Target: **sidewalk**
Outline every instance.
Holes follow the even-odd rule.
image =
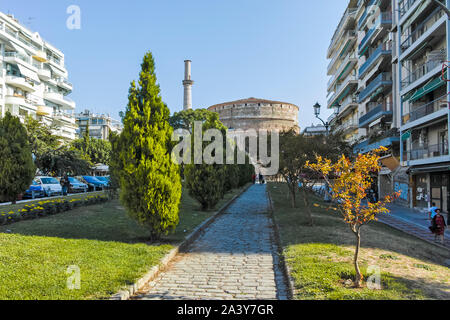
[[[388,207],[390,214],[386,215],[379,215],[378,218],[379,221],[404,232],[410,234],[419,238],[437,245],[442,246],[439,240],[437,244],[434,240],[434,236],[428,228],[430,224],[428,220],[428,213],[391,204]],[[446,229],[445,238],[445,247],[450,250],[450,231]],[[447,216],[444,214],[445,218],[447,222]]]

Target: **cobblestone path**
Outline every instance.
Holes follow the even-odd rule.
[[[280,269],[272,225],[272,221],[267,213],[269,204],[265,185],[253,185],[226,210],[225,214],[217,218],[215,222],[208,227],[203,235],[192,244],[186,253],[179,254],[166,270],[156,279],[148,284],[134,299],[222,299],[226,300],[239,299],[251,300],[256,299],[287,299],[287,293],[283,275]]]

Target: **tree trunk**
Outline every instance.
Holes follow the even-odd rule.
[[[291,200],[291,202],[292,208],[296,208],[296,199],[295,190],[295,186],[290,186]]]
[[[356,288],[360,288],[361,287],[361,283],[363,279],[363,276],[360,271],[358,261],[360,246],[361,239],[360,234],[360,230],[358,227],[355,231],[354,229],[353,231],[356,237],[356,246],[354,258],[354,264],[356,275],[355,281],[354,284]]]
[[[314,222],[312,216],[309,199],[305,187],[302,187],[302,192],[305,205],[306,211],[308,215],[309,222],[309,226],[314,226]]]

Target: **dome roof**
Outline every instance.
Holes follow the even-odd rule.
[[[295,107],[299,110],[298,106],[295,105],[291,103],[278,101],[275,101],[251,97],[247,99],[244,99],[228,102],[223,103],[214,105],[209,107],[208,110],[210,110],[219,107],[231,105],[246,104],[259,104],[257,103],[266,104],[277,104],[290,105]]]

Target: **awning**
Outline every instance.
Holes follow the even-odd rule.
[[[391,155],[392,156],[385,157],[380,159],[380,161],[382,164],[384,166],[388,168],[393,172],[394,171],[400,166],[400,161],[399,163],[398,159]]]
[[[368,43],[365,48],[359,55],[359,57],[362,57],[368,49],[369,47]]]
[[[65,72],[58,68],[53,66],[54,65],[49,64],[50,69],[51,67],[52,72],[60,76],[67,77],[66,72]]]
[[[450,171],[450,162],[445,162],[447,163],[437,164],[432,164],[420,166],[413,166],[409,168],[409,172],[412,174],[416,174],[420,173],[431,172]]]
[[[33,71],[19,64],[17,64],[18,67],[22,76],[27,77],[39,83],[41,82],[36,72]]]
[[[9,41],[8,44],[13,47],[15,51],[22,55],[23,55],[27,56],[27,52],[20,46],[16,44],[11,41]]]
[[[442,79],[447,77],[447,73],[445,73],[443,78],[441,75],[429,81],[429,82],[419,89],[409,98],[410,102],[414,102],[416,101],[425,95],[435,90],[440,87],[446,83],[446,82]]]

